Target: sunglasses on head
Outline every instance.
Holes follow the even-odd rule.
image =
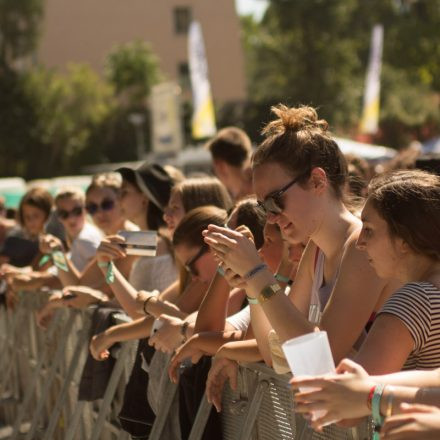
[[[209,249],[208,245],[204,244],[197,253],[191,258],[190,258],[184,266],[188,273],[189,273],[194,277],[195,277],[199,276],[199,272],[195,266],[195,264]]]
[[[83,211],[83,207],[81,206],[77,206],[70,210],[58,209],[57,211],[57,215],[59,219],[63,220],[67,220],[68,218],[72,216],[74,217],[78,217],[82,215]]]
[[[86,210],[89,214],[93,216],[94,215],[100,210],[105,211],[109,211],[113,209],[115,205],[115,200],[111,199],[103,199],[100,204],[99,204],[92,202],[86,204]]]
[[[280,214],[284,211],[285,207],[282,198],[286,191],[301,179],[305,174],[298,176],[288,183],[283,187],[279,190],[273,192],[266,196],[263,201],[258,201],[258,205],[267,213],[270,213],[276,215]]]

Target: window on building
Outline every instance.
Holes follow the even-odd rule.
[[[175,34],[187,34],[192,18],[191,7],[181,7],[183,6],[174,8],[174,18]]]
[[[189,67],[187,62],[182,62],[178,63],[178,77],[179,83],[182,89],[185,90],[190,89],[190,78]]]

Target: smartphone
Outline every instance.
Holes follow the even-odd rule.
[[[117,234],[125,238],[126,242],[124,243],[120,243],[120,246],[126,250],[127,255],[146,256],[155,256],[157,248],[157,232],[153,231],[133,231],[121,230]]]

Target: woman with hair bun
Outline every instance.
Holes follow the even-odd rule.
[[[379,278],[371,267],[366,254],[355,247],[361,228],[361,221],[346,208],[343,192],[347,177],[347,166],[343,155],[327,130],[327,121],[319,120],[315,110],[310,107],[289,108],[283,105],[271,108],[277,119],[268,124],[263,131],[265,139],[254,153],[252,164],[254,189],[261,206],[267,211],[267,221],[278,224],[284,237],[291,243],[308,242],[298,269],[295,282],[288,296],[281,294],[283,290],[270,270],[263,265],[253,243],[242,233],[211,225],[205,233],[205,239],[226,267],[226,276],[231,280],[237,278],[246,283],[246,290],[251,309],[252,326],[259,341],[266,340],[269,332],[273,328],[281,342],[313,331],[315,326],[327,331],[333,355],[336,363],[349,354],[363,334],[366,325],[372,315],[395,288],[396,284]],[[265,361],[271,365],[271,352],[265,347],[260,347]]]

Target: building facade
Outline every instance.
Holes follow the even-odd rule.
[[[216,103],[245,100],[246,94],[244,61],[240,39],[239,20],[235,9],[234,0],[64,0],[46,0],[44,25],[38,57],[39,62],[49,67],[64,68],[69,62],[90,64],[97,72],[102,72],[106,56],[115,45],[129,42],[137,39],[148,42],[159,59],[161,69],[167,79],[176,81],[184,85],[188,80],[187,32],[189,23],[193,18],[201,23],[207,57],[212,93]]]

